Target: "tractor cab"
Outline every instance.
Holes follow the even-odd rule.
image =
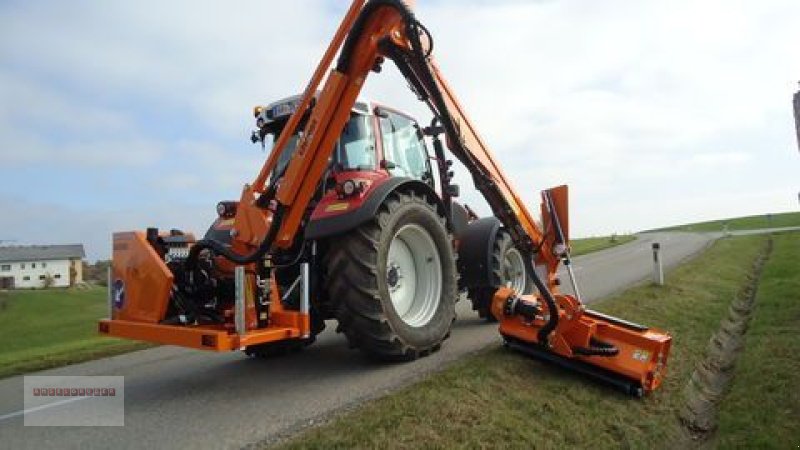
[[[332,155],[330,163],[330,174],[335,177],[340,173],[367,172],[379,173],[387,177],[402,177],[420,180],[434,187],[429,154],[424,141],[422,131],[417,122],[410,116],[398,111],[372,102],[358,101],[353,108],[351,116],[345,125]],[[259,106],[254,109],[258,130],[254,131],[252,140],[272,149],[289,118],[298,106],[300,96],[293,96],[272,103],[264,107]],[[302,135],[307,113],[287,143],[280,157],[271,177],[279,176],[286,168]]]

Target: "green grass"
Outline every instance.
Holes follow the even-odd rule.
[[[633,399],[585,378],[502,349],[498,344],[398,392],[367,403],[353,412],[333,419],[330,423],[308,431],[281,445],[287,448],[328,448],[373,447],[388,448],[499,447],[522,448],[668,448],[678,423],[676,413],[684,401],[684,388],[696,362],[702,358],[709,338],[718,327],[733,298],[747,282],[754,260],[764,247],[766,237],[750,236],[719,241],[703,254],[669,274],[666,287],[638,286],[596,305],[597,309],[635,321],[669,330],[674,337],[668,375],[661,389],[641,400]],[[754,390],[746,395],[755,397],[760,394]]]
[[[578,256],[589,253],[602,250],[629,242],[631,242],[637,238],[633,235],[612,235],[614,236],[593,237],[570,240],[571,252],[571,256]]]
[[[784,213],[771,214],[771,220],[766,214],[726,219],[682,225],[657,229],[648,231],[680,231],[709,232],[722,231],[726,223],[729,231],[749,230],[753,229],[791,227],[800,226],[800,212],[790,212]]]
[[[97,319],[107,316],[106,292],[104,288],[94,287],[87,289],[13,291],[4,295],[4,306],[0,306],[0,378],[17,374],[79,362],[148,347],[146,344],[103,337],[97,334]]]
[[[731,391],[721,405],[719,430],[718,435],[720,446],[724,448],[796,448],[800,443],[800,388],[800,357],[797,352],[800,341],[800,282],[799,265],[797,259],[800,254],[800,233],[776,235],[773,255],[764,270],[756,299],[756,306],[746,338],[745,351],[740,357]]]

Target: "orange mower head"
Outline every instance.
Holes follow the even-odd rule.
[[[571,295],[554,295],[557,306],[557,326],[549,333],[542,333],[551,316],[546,303],[536,296],[518,296],[510,289],[500,288],[493,298],[492,313],[500,321],[500,332],[509,347],[535,357],[590,376],[612,385],[629,394],[640,397],[658,388],[665,374],[672,336],[664,332],[587,309]]]

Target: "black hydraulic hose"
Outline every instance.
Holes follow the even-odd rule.
[[[524,257],[527,273],[529,273],[534,284],[544,299],[547,305],[549,318],[543,327],[539,331],[537,337],[540,344],[547,345],[550,334],[554,331],[558,324],[559,320],[559,313],[557,304],[549,289],[533,269],[530,257]]]
[[[297,264],[306,252],[306,245],[307,241],[303,240],[301,247],[297,252],[291,259],[286,259],[290,262],[278,261],[273,261],[273,267],[278,268],[284,268],[293,266]]]
[[[433,52],[434,46],[434,42],[433,37],[429,30],[421,22],[417,21],[415,22],[417,26],[425,33],[428,38],[429,43],[429,47],[425,55],[426,58],[430,56]]]
[[[210,249],[216,254],[222,256],[235,263],[241,265],[252,263],[263,257],[269,250],[281,225],[283,216],[283,208],[279,206],[277,210],[274,214],[271,226],[267,234],[257,249],[253,252],[247,255],[242,255],[234,252],[225,244],[219,241],[212,239],[205,239],[198,241],[192,246],[186,261],[186,268],[193,269],[196,265],[200,252],[205,249]]]
[[[589,347],[577,347],[572,349],[576,355],[589,356],[597,356],[610,357],[615,356],[619,353],[619,349],[612,344],[592,338],[590,341]]]

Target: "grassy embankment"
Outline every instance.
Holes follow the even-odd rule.
[[[7,376],[69,364],[145,348],[147,344],[104,337],[97,334],[97,319],[107,316],[106,289],[99,287],[81,290],[66,289],[15,291],[2,294],[0,309],[0,377]]]
[[[722,231],[727,223],[728,231],[736,231],[757,229],[770,228],[795,227],[800,225],[800,212],[790,212],[767,215],[767,214],[726,219],[668,227],[648,231],[681,231],[704,232],[715,232]]]
[[[347,448],[351,447],[428,448],[449,447],[576,448],[669,448],[681,428],[676,414],[686,402],[685,388],[696,363],[704,357],[709,337],[717,330],[732,301],[750,286],[754,260],[765,250],[766,237],[756,236],[720,240],[707,252],[669,274],[665,287],[639,286],[593,306],[600,310],[671,331],[674,337],[668,377],[660,390],[639,401],[581,377],[502,349],[498,344],[396,393],[370,402],[320,427],[311,429],[282,445],[289,448]],[[794,258],[800,245],[800,233],[776,237],[774,257],[767,262],[752,324],[752,332],[739,368],[740,375],[722,408],[718,441],[732,446],[783,447],[800,443],[800,427],[796,426],[798,395],[793,386],[800,384],[800,369],[794,350],[800,343],[800,301],[798,297],[800,278]]]
[[[602,250],[627,243],[636,239],[635,235],[611,235],[613,236],[593,237],[570,240],[571,254],[573,256],[578,256],[589,253]]]

